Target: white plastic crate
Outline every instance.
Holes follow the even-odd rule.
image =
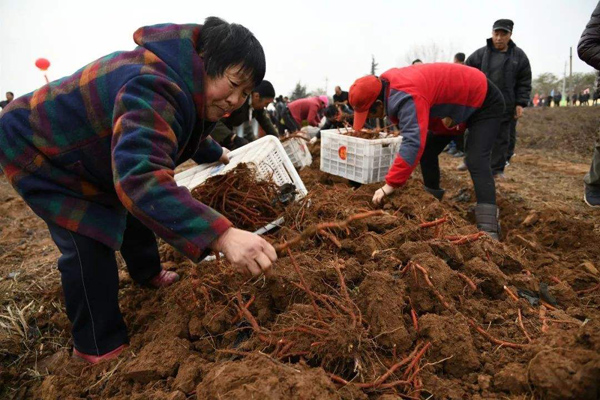
[[[306,196],[307,190],[278,138],[269,135],[229,152],[229,164],[225,165],[218,163],[198,165],[175,175],[174,179],[178,185],[187,187],[190,191],[203,183],[210,177],[227,173],[241,163],[245,163],[252,167],[255,167],[259,178],[271,177],[276,184],[281,186],[287,183],[293,183],[296,188],[296,201]],[[282,225],[285,219],[281,217],[254,232],[260,235]],[[214,254],[207,257],[202,261],[211,261],[215,259]]]
[[[402,136],[378,139],[364,139],[340,134],[337,129],[321,130],[321,144],[320,167],[321,171],[346,178],[353,181],[365,184],[383,181],[399,150],[402,140]]]
[[[229,153],[229,157],[230,161],[228,165],[217,163],[199,165],[175,175],[175,180],[178,185],[187,187],[190,191],[204,182],[212,176],[224,174],[235,168],[239,163],[245,163],[256,168],[258,177],[262,179],[272,176],[273,181],[279,186],[289,183],[293,183],[297,191],[296,200],[303,198],[307,193],[306,188],[278,138],[271,136],[266,136],[262,138],[252,142]]]
[[[312,164],[312,156],[308,147],[307,141],[301,138],[295,138],[282,142],[282,144],[293,165],[299,169],[308,166]]]

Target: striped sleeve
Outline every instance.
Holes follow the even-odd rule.
[[[388,108],[392,110],[394,115],[397,116],[399,128],[403,137],[399,152],[386,176],[386,183],[393,187],[399,187],[404,185],[418,164],[422,155],[425,145],[427,134],[427,129],[429,122],[429,106],[425,100],[419,96],[413,96],[404,92],[395,92],[388,100],[389,103]]]
[[[198,164],[205,164],[215,162],[219,160],[223,152],[223,148],[210,136],[208,136],[203,140],[201,141],[196,152],[191,158]]]
[[[187,188],[177,186],[174,180],[175,161],[178,149],[178,139],[182,133],[183,120],[178,110],[187,100],[178,86],[166,79],[153,75],[142,75],[131,80],[121,89],[116,99],[113,123],[112,162],[114,185],[118,196],[125,208],[160,237],[194,261],[199,260],[209,245],[232,225],[227,219],[212,209],[193,198]]]

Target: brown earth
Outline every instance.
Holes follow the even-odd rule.
[[[598,120],[595,107],[527,110],[518,127],[520,142],[505,179],[497,183],[503,230],[503,243],[468,235],[476,233],[472,213],[474,197],[468,174],[454,171],[460,160],[442,155],[443,185],[447,190],[445,201],[437,202],[422,190],[418,174],[384,206],[385,214],[353,222],[348,229],[328,229],[282,254],[271,277],[248,280],[236,275],[223,260],[195,265],[164,244],[160,246],[164,266],[182,274],[182,280],[168,289],[150,290],[136,286],[121,267],[121,306],[131,337],[131,347],[116,360],[91,366],[71,358],[69,323],[65,315],[56,261],[58,254],[42,221],[33,215],[4,179],[0,179],[0,398],[83,399],[202,399],[206,398],[383,399],[405,398],[466,399],[595,399],[600,397],[600,223],[600,211],[588,208],[582,201],[582,176],[587,171]],[[314,223],[341,220],[373,208],[368,203],[377,185],[367,185],[354,190],[345,180],[320,173],[317,160],[301,173],[312,201],[296,204],[287,211],[286,226],[268,238],[274,242],[289,240]],[[504,287],[515,293],[520,289],[547,293],[556,300],[556,307],[513,300]],[[432,228],[419,225],[446,217]]]

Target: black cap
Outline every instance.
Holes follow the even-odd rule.
[[[508,31],[506,32],[512,33],[514,24],[512,20],[506,19],[500,19],[495,22],[493,26],[493,30],[499,30],[497,29]]]

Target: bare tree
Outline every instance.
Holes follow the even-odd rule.
[[[535,95],[535,93],[546,96],[550,94],[552,90],[558,87],[559,83],[559,79],[555,74],[551,73],[542,73],[535,78],[532,82],[532,91]]]
[[[290,96],[290,100],[296,100],[298,99],[307,97],[308,93],[307,92],[307,87],[306,85],[302,85],[300,81],[298,81],[293,91]]]
[[[311,91],[310,90],[309,96],[314,96],[327,95],[327,93],[325,89],[321,87],[315,89]]]
[[[371,75],[376,75],[376,72],[378,65],[375,61],[374,55],[372,55],[371,70]]]

